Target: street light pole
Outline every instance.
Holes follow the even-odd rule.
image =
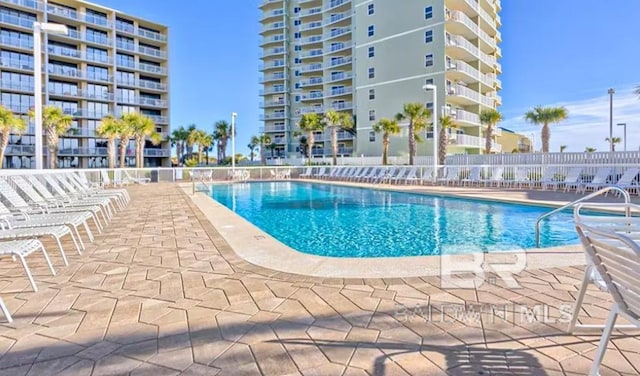
[[[66,26],[61,24],[34,22],[33,26],[34,56],[34,95],[35,149],[35,168],[39,170],[43,169],[43,120],[42,79],[42,49],[41,37],[42,33],[63,34],[68,34],[68,30]]]
[[[625,153],[627,150],[627,124],[625,123],[618,123],[617,126],[623,126],[623,132],[624,148]]]
[[[438,159],[439,153],[438,146],[438,135],[437,108],[438,110],[437,101],[437,86],[433,84],[427,84],[422,87],[425,91],[433,91],[433,109],[432,113],[433,123],[433,171],[432,175],[434,185],[437,181],[438,173]]]
[[[231,129],[232,149],[232,172],[234,179],[235,177],[235,118],[237,117],[237,113],[233,112],[231,115]]]
[[[615,92],[613,88],[608,89],[608,93],[610,97],[610,128],[609,137],[610,147],[610,151],[614,151],[613,136],[613,95]]]

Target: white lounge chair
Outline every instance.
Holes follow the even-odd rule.
[[[568,187],[572,185],[577,184],[579,180],[581,175],[582,169],[581,167],[575,167],[570,169],[566,175],[563,180],[559,181],[555,180],[550,180],[543,183],[542,188],[545,190],[552,187],[554,191],[558,190],[560,186],[563,186],[565,192],[567,191]]]
[[[481,182],[483,182],[485,187],[489,185],[492,186],[495,184],[497,188],[503,180],[503,176],[504,168],[502,167],[494,167],[489,178],[481,179]]]
[[[529,181],[529,189],[534,188],[537,184],[541,187],[547,182],[555,181],[555,178],[557,169],[554,167],[549,167],[545,168],[543,173],[541,177],[539,178],[530,178]],[[531,176],[535,176],[538,174],[532,173]]]
[[[83,186],[86,191],[102,193],[116,194],[120,196],[125,205],[130,202],[130,197],[126,189],[103,189],[99,184],[91,183],[87,178],[85,173],[81,172],[76,173],[72,174],[79,183]]]
[[[306,170],[306,172],[300,174],[299,177],[300,178],[310,178],[312,176],[312,172],[313,168],[312,167],[308,167]]]
[[[417,181],[416,175],[417,173],[417,167],[412,167],[414,168],[409,169],[407,173],[402,177],[397,177],[394,179],[394,183],[400,183],[400,181],[402,181],[406,184],[410,181]]]
[[[110,220],[112,213],[110,205],[111,201],[108,199],[84,199],[80,200],[80,198],[66,191],[59,185],[57,180],[50,174],[41,175],[48,185],[55,194],[57,199],[63,202],[70,207],[79,206],[81,209],[75,209],[76,211],[83,210],[91,211],[93,214],[100,213],[107,223]],[[70,209],[66,209],[67,211],[71,211]]]
[[[128,202],[126,196],[120,192],[116,192],[115,190],[108,191],[102,190],[90,189],[83,185],[77,178],[76,174],[72,173],[66,173],[61,175],[66,178],[69,183],[70,184],[75,187],[76,191],[83,197],[95,198],[97,197],[104,198],[108,198],[112,200],[120,209],[124,209]]]
[[[507,179],[503,179],[502,184],[510,188],[521,188],[524,184],[529,182],[528,173],[527,168],[518,167],[514,170],[512,178]]]
[[[475,183],[479,183],[481,178],[481,168],[476,166],[475,166],[471,168],[471,169],[468,177],[460,180],[463,186],[471,185],[471,184]]]
[[[640,173],[640,169],[636,168],[628,168],[623,174],[615,185],[624,189],[630,192],[635,191],[636,194],[640,195],[640,186],[636,180],[637,177]]]
[[[588,225],[577,220],[576,229],[583,245],[589,261],[597,272],[614,302],[604,328],[589,374],[593,376],[599,375],[599,370],[606,351],[609,340],[618,316],[621,316],[634,325],[640,328],[640,285],[636,282],[640,280],[640,247],[638,243],[624,234]]]
[[[59,184],[61,188],[66,191],[66,194],[69,198],[84,202],[92,202],[104,206],[110,217],[114,211],[115,212],[116,208],[121,206],[117,195],[102,195],[94,194],[82,190],[71,181],[66,173],[61,174],[55,174],[51,175]]]
[[[457,167],[446,167],[446,173],[445,177],[436,179],[438,183],[445,183],[446,185],[453,184],[457,183],[459,180],[459,168]]]
[[[146,177],[133,177],[130,175],[128,170],[124,169],[123,168],[122,172],[124,175],[125,180],[139,184],[148,184],[151,180],[150,178]]]
[[[416,179],[416,183],[423,185],[428,184],[426,183],[432,184],[433,182],[433,168],[424,168],[426,169],[422,169],[420,177]]]
[[[321,178],[326,177],[326,167],[321,167],[316,173],[314,176],[316,178],[323,179]]]
[[[18,240],[6,242],[0,242],[0,256],[10,256],[18,258],[21,262],[30,283],[34,292],[38,291],[37,286],[28,266],[26,262],[25,257],[36,251],[41,251],[51,272],[55,276],[56,274],[48,255],[41,242],[35,239],[31,239],[29,240]],[[6,307],[2,307],[3,312],[7,315]]]
[[[597,169],[596,173],[591,181],[587,183],[583,182],[580,183],[575,186],[576,193],[586,193],[587,190],[591,190],[595,191],[602,188],[606,187],[608,185],[607,182],[612,171],[612,167],[603,167]]]

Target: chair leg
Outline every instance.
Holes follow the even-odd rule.
[[[68,261],[65,253],[61,243],[60,238],[56,236],[57,237],[54,237],[57,243],[62,256],[63,260],[65,266],[68,266]]]
[[[94,238],[91,230],[87,222],[88,221],[85,221],[82,223],[84,228],[87,233],[89,239],[92,243],[94,240]]]
[[[11,315],[8,309],[2,299],[0,297],[0,308],[5,316],[7,320],[9,323],[13,322],[13,320]]]
[[[590,283],[593,266],[592,265],[588,265],[585,270],[583,279],[574,307],[573,311],[573,315],[568,327],[567,332],[571,334],[574,332],[583,301],[586,293],[587,288]]]
[[[70,236],[75,247],[78,253],[78,254],[82,255],[81,249],[76,239],[75,240],[75,235],[74,235],[72,230],[69,231],[69,236]]]
[[[598,348],[593,361],[590,371],[589,376],[598,376],[601,363],[605,354],[612,330],[613,330],[618,314],[618,307],[614,305],[607,320],[606,325],[601,338],[599,342]]]
[[[78,226],[74,225],[71,225],[75,231],[76,235],[77,235],[78,241],[82,249],[86,249],[83,241],[81,236],[79,232]]]
[[[26,262],[26,261],[22,255],[17,255],[21,262],[24,270],[31,285],[34,292],[38,292],[37,286],[30,271]]]

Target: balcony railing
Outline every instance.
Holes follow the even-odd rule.
[[[29,50],[33,50],[34,45],[32,37],[30,36],[27,38],[19,38],[11,37],[4,35],[0,37],[2,44]]]
[[[461,85],[453,85],[447,88],[447,95],[454,96],[459,96],[464,97],[483,104],[490,107],[494,106],[493,99],[481,94],[478,92]]]
[[[324,112],[324,110],[322,106],[310,106],[308,107],[303,107],[299,109],[299,113],[300,115],[310,113],[317,113],[319,114]]]
[[[314,8],[306,9],[301,11],[299,14],[300,17],[305,17],[323,13],[322,12],[322,7],[316,7]]]
[[[275,113],[270,113],[260,114],[260,119],[261,121],[270,120],[274,120],[285,119],[286,117],[285,113],[283,112],[277,112]]]
[[[154,115],[145,115],[148,117],[153,120],[156,124],[168,124],[168,117],[164,116]]]
[[[31,61],[27,61],[19,59],[11,58],[0,58],[0,67],[7,67],[15,69],[20,69],[24,70],[33,71],[34,67],[33,62]]]
[[[340,73],[332,74],[331,75],[327,81],[327,83],[343,80],[345,80],[353,78],[353,76],[352,72],[344,72]]]
[[[300,26],[296,27],[296,31],[303,31],[321,28],[323,27],[323,22],[321,21],[316,21],[308,23],[299,25]]]
[[[152,56],[165,59],[167,58],[167,53],[161,50],[148,47],[144,46],[138,46],[138,52],[145,55],[150,56]]]
[[[324,38],[327,39],[334,38],[351,32],[351,27],[344,27],[342,28],[334,29],[329,32],[324,34]]]
[[[0,3],[4,3],[8,4],[17,5],[22,7],[34,9],[38,10],[42,10],[44,9],[43,2],[38,0],[0,0]]]
[[[298,42],[302,45],[316,43],[321,43],[323,39],[322,35],[316,35],[305,38],[301,38]]]
[[[308,100],[313,100],[322,99],[323,97],[323,93],[321,92],[312,92],[310,93],[301,95],[299,99],[303,101]]]
[[[323,78],[321,77],[313,77],[307,80],[303,80],[299,82],[300,87],[313,86],[318,85],[322,85],[323,81]]]
[[[325,48],[324,51],[326,53],[331,53],[344,50],[346,49],[350,49],[352,47],[352,43],[350,42],[346,42],[344,43],[339,43],[331,45]]]
[[[3,13],[0,13],[0,21],[3,23],[9,24],[21,27],[28,29],[32,29],[33,27],[33,23],[36,21],[31,19],[16,16]]]
[[[352,58],[350,55],[349,57],[345,57],[332,59],[330,61],[330,67],[334,67],[342,65],[351,63],[352,62]]]
[[[350,18],[352,15],[351,11],[347,11],[345,12],[336,14],[332,14],[329,16],[324,18],[323,22],[325,26]]]
[[[300,72],[306,72],[319,71],[323,69],[323,65],[318,63],[319,64],[311,64],[303,66],[300,68]]]
[[[480,124],[480,119],[478,114],[473,113],[463,110],[459,109],[452,112],[451,115],[454,121],[459,122],[464,122],[476,124]]]
[[[264,76],[259,79],[259,83],[263,83],[271,81],[275,81],[284,80],[285,78],[285,74],[283,73],[272,73],[274,74],[269,74]]]
[[[106,28],[111,28],[112,24],[107,18],[91,14],[87,14],[82,12],[51,4],[47,4],[47,13],[70,19],[82,21]]]
[[[279,107],[284,106],[288,103],[284,100],[275,100],[271,101],[261,102],[260,105],[261,108],[275,107]]]
[[[324,10],[325,12],[343,5],[351,3],[351,0],[331,0],[324,8]]]
[[[164,75],[166,75],[168,70],[164,67],[158,66],[151,64],[144,63],[140,63],[136,65],[136,68],[142,71]]]
[[[331,104],[330,107],[332,109],[337,111],[342,110],[352,109],[353,107],[353,103],[350,101],[346,101],[344,102],[336,102]]]
[[[34,87],[33,83],[21,82],[14,82],[3,80],[5,81],[0,81],[0,88],[8,90],[19,91],[28,92],[33,93],[34,89]]]
[[[348,95],[353,93],[353,88],[351,87],[345,87],[341,88],[337,88],[329,90],[326,94],[328,96],[333,96]]]

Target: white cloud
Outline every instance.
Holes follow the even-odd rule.
[[[609,94],[575,101],[549,104],[553,106],[566,106],[570,118],[560,123],[551,125],[550,151],[558,151],[560,145],[568,145],[567,151],[577,152],[583,151],[586,146],[594,147],[599,151],[608,151],[608,144],[605,140],[609,135]],[[627,140],[628,150],[640,150],[640,137],[637,136],[640,125],[640,99],[632,87],[615,91],[613,105],[613,137],[623,137],[623,128],[616,123],[627,123]],[[540,134],[540,127],[525,122],[522,115],[506,119],[501,124],[501,126],[526,135],[534,133],[537,149],[541,149]],[[616,150],[623,150],[624,141],[617,146]],[[522,109],[522,114],[528,109]]]

